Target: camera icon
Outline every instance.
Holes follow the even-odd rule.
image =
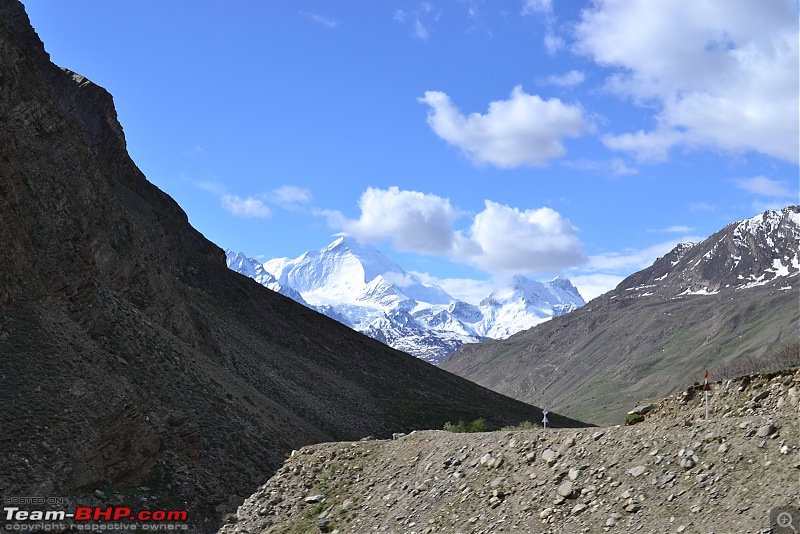
[[[774,534],[800,534],[800,508],[784,506],[770,509],[770,527]]]

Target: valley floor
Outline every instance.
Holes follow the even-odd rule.
[[[711,420],[705,421],[702,395],[691,390],[664,400],[638,425],[601,428],[507,431],[473,434],[455,434],[442,431],[423,431],[385,441],[370,440],[313,445],[294,452],[277,474],[242,505],[220,532],[225,534],[264,533],[432,533],[689,532],[769,532],[770,517],[788,511],[796,528],[800,528],[800,371],[790,372],[717,385],[711,404]]]

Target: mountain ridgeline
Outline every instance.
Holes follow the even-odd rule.
[[[496,339],[503,339],[519,331],[530,328],[553,317],[567,313],[585,304],[577,289],[566,279],[558,278],[544,283],[517,276],[510,285],[494,292],[476,305],[456,299],[438,286],[424,283],[419,277],[404,270],[377,250],[348,237],[341,237],[323,249],[306,252],[296,259],[280,258],[261,263],[240,253],[226,250],[227,262],[230,268],[272,289],[393,347],[435,364],[464,344]]]
[[[149,509],[187,508],[193,532],[213,532],[222,517],[278,468],[289,451],[310,443],[438,427],[451,420],[485,418],[492,427],[541,418],[541,410],[490,391],[364,336],[226,268],[224,252],[191,227],[179,205],[147,180],[127,154],[125,138],[109,93],[80,75],[52,64],[18,0],[1,0],[0,5],[0,317],[0,453],[0,494],[7,496],[63,496],[73,505],[133,505],[144,501]],[[576,421],[551,414],[555,425],[578,425]]]
[[[750,219],[731,224],[698,244],[681,244],[647,268],[626,278],[613,290],[597,298],[580,309],[504,340],[464,346],[440,366],[505,394],[597,423],[618,423],[639,400],[664,397],[702,378],[704,370],[758,357],[800,338],[800,205],[779,210],[771,210]]]

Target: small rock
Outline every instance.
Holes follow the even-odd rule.
[[[549,464],[555,463],[558,456],[558,453],[548,448],[543,451],[541,456],[544,461]]]
[[[573,485],[572,481],[565,481],[558,487],[557,492],[559,495],[565,498],[569,498],[573,493]]]
[[[638,477],[642,475],[646,471],[646,467],[642,465],[640,465],[628,470],[628,473],[634,477]]]
[[[543,509],[539,514],[539,518],[541,519],[545,519],[549,518],[552,514],[553,513],[553,509],[548,507],[548,508]]]
[[[568,477],[573,481],[577,479],[580,473],[580,469],[573,468],[569,470]]]
[[[628,412],[628,415],[644,415],[649,412],[654,408],[654,404],[644,404],[636,407],[632,410]]]
[[[497,477],[490,483],[490,487],[495,488],[503,484],[506,478],[507,477]]]
[[[610,526],[608,527],[615,526],[617,522],[617,521],[618,520],[613,517],[609,517],[606,522],[606,526]]]
[[[723,454],[727,452],[729,449],[729,447],[727,443],[722,443],[718,448],[718,452]]]
[[[756,434],[759,437],[767,437],[776,432],[776,427],[770,423],[759,428]]]
[[[306,497],[305,496],[304,502],[308,504],[312,504],[319,503],[324,501],[326,497],[326,495],[322,494],[318,494],[314,495],[310,495]]]
[[[578,514],[584,510],[589,507],[586,504],[582,503],[578,503],[572,508],[571,513],[572,515]]]

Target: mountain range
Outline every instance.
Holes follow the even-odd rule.
[[[703,378],[704,370],[710,369],[713,379],[726,366],[758,358],[800,338],[800,206],[790,206],[781,210],[770,210],[746,220],[734,222],[697,244],[680,244],[649,267],[626,278],[614,290],[594,299],[582,308],[504,340],[464,346],[442,363],[441,367],[516,398],[566,412],[596,423],[619,423],[627,410],[642,400],[664,397]]]
[[[514,277],[510,285],[492,293],[476,305],[456,299],[438,286],[425,283],[417,276],[404,270],[377,250],[350,237],[339,237],[324,249],[305,252],[296,259],[282,258],[272,259],[262,263],[241,253],[225,250],[229,268],[254,279],[263,285],[393,347],[435,364],[464,344],[504,338],[554,317],[567,313],[585,304],[577,289],[566,279],[559,277],[544,283],[519,276]]]
[[[232,510],[279,467],[287,455],[306,444],[378,436],[424,428],[441,428],[447,421],[485,419],[489,428],[542,418],[539,409],[488,390],[378,342],[229,270],[224,252],[193,228],[178,203],[147,180],[127,153],[125,136],[109,93],[80,74],[54,65],[18,0],[2,0],[0,8],[0,322],[0,495],[59,499],[59,506],[124,506],[156,510],[187,509],[192,532],[215,532],[222,515]],[[551,413],[555,425],[582,424]]]

